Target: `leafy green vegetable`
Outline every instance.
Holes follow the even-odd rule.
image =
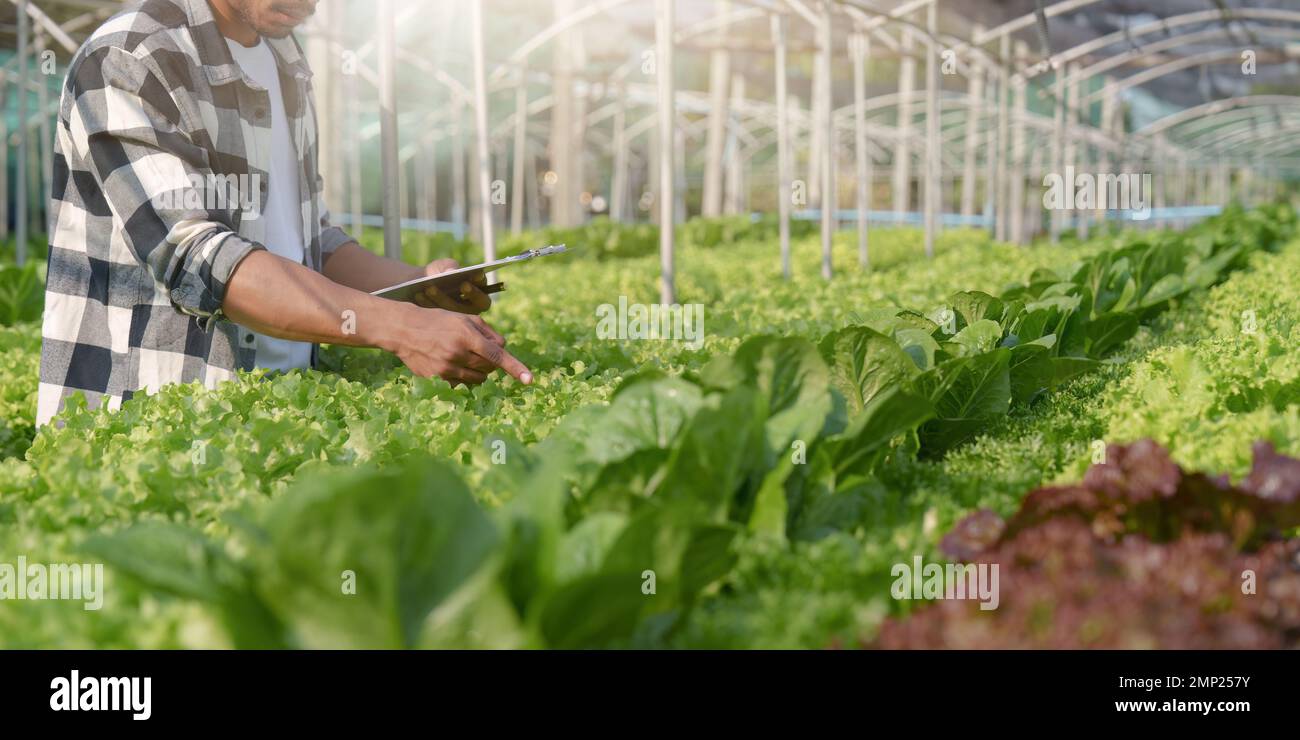
[[[834,638],[855,639],[898,607],[887,598],[890,563],[933,546],[938,527],[989,501],[1004,509],[1022,492],[1085,458],[1093,439],[1123,439],[1140,428],[1163,430],[1174,454],[1231,457],[1259,436],[1283,446],[1300,437],[1300,370],[1290,359],[1295,311],[1283,289],[1236,270],[1300,269],[1267,254],[1294,230],[1293,213],[1272,210],[1229,214],[1181,234],[1149,232],[1060,247],[1010,247],[967,232],[945,232],[933,261],[908,260],[920,247],[916,232],[878,232],[870,272],[845,271],[829,286],[815,274],[816,240],[795,241],[795,279],[780,280],[769,243],[738,241],[726,250],[686,248],[680,294],[709,308],[705,344],[606,341],[592,333],[592,312],[602,302],[656,300],[652,257],[613,257],[529,270],[494,309],[494,320],[537,376],[530,388],[499,378],[471,391],[412,376],[382,353],[329,348],[321,354],[329,373],[249,374],[214,389],[174,385],[110,411],[72,403],[55,426],[31,437],[38,328],[7,330],[16,358],[0,404],[11,403],[12,458],[0,462],[0,549],[61,560],[101,551],[115,581],[105,610],[89,618],[56,604],[0,610],[0,641],[7,646],[503,646],[820,645]],[[581,286],[559,303],[546,286],[561,281]],[[852,257],[849,234],[836,236],[836,256]],[[1233,299],[1208,306],[1205,289],[1228,281],[1213,292]],[[1238,326],[1253,308],[1258,325],[1253,335]]]

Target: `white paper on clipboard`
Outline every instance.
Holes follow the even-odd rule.
[[[416,294],[431,283],[441,285],[454,294],[461,282],[474,279],[486,273],[491,272],[506,266],[540,257],[567,251],[566,245],[561,244],[528,250],[520,254],[476,265],[463,267],[433,276],[426,276],[394,285],[372,292],[371,295],[401,301],[412,301]]]

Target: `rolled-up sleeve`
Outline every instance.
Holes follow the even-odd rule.
[[[322,261],[327,260],[338,248],[356,240],[341,228],[332,224],[330,215],[325,200],[323,179],[318,176],[316,192],[317,210],[320,215],[320,242]]]
[[[231,196],[222,188],[227,179],[214,176],[206,151],[184,133],[183,116],[168,89],[146,61],[120,48],[103,47],[88,51],[70,74],[64,108],[71,140],[92,173],[133,257],[147,268],[178,310],[199,317],[205,324],[219,316],[229,281],[239,263],[252,251],[265,248],[234,233],[231,209],[224,208]]]

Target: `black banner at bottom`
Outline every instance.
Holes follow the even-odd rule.
[[[70,724],[238,728],[271,720],[299,728],[332,727],[381,714],[386,721],[441,722],[456,716],[489,721],[530,718],[541,724],[560,707],[638,712],[652,706],[658,719],[677,713],[708,719],[766,721],[791,712],[809,723],[847,711],[874,718],[929,723],[939,730],[978,716],[981,726],[1065,728],[1075,725],[1149,723],[1251,723],[1296,717],[1297,655],[1289,652],[657,652],[166,652],[52,651],[0,653],[0,704],[7,720],[34,721],[49,731]]]

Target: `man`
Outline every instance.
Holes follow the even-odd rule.
[[[312,366],[318,342],[379,347],[396,354],[414,373],[466,384],[480,383],[498,366],[527,385],[532,379],[527,369],[504,349],[505,340],[477,315],[491,304],[477,286],[465,282],[456,297],[429,293],[419,305],[374,298],[369,291],[457,266],[447,259],[419,268],[375,256],[331,224],[323,202],[310,71],[291,31],[314,12],[316,0],[146,0],[111,19],[95,32],[71,63],[60,106],[55,154],[50,243],[37,423],[46,424],[74,392],[114,409],[140,389],[151,392],[168,383],[198,381],[209,387],[255,366],[283,370]]]

